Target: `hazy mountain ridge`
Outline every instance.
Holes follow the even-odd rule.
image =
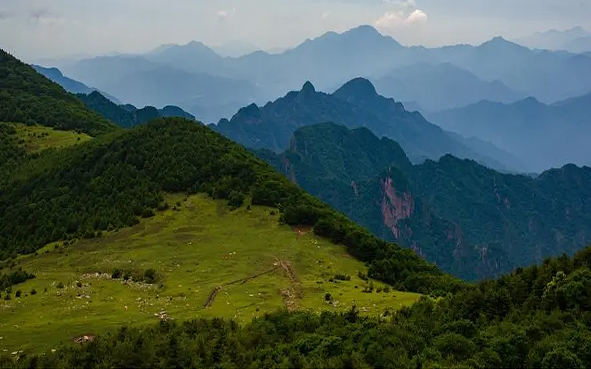
[[[567,30],[558,30],[554,29],[543,32],[539,32],[529,36],[518,38],[516,42],[532,48],[555,50],[563,50],[576,53],[591,52],[591,33],[580,27],[575,27]]]
[[[531,172],[539,172],[552,167],[560,167],[568,163],[583,165],[591,165],[591,153],[588,143],[591,138],[591,92],[583,96],[572,98],[549,105],[544,104],[534,98],[529,98],[510,104],[487,101],[483,101],[466,107],[430,114],[429,118],[435,123],[447,130],[454,131],[468,137],[472,136],[489,141],[501,149],[517,157]]]
[[[474,102],[469,96],[473,94],[475,99],[498,99],[505,102],[530,95],[549,103],[585,93],[588,87],[591,74],[591,59],[563,52],[542,52],[525,48],[501,38],[495,38],[478,46],[460,45],[435,48],[405,47],[390,37],[382,35],[371,26],[361,26],[342,33],[329,32],[278,54],[257,51],[240,57],[222,57],[209,47],[199,42],[192,42],[186,45],[167,45],[145,55],[102,57],[80,61],[64,70],[67,74],[83,82],[111,92],[136,105],[178,105],[203,120],[211,122],[223,117],[229,118],[232,111],[250,103],[261,103],[275,99],[285,91],[298,88],[306,81],[310,81],[321,90],[328,90],[349,80],[361,76],[376,81],[397,69],[409,68],[418,63],[440,64],[449,63],[474,75],[457,77],[474,84],[464,98],[455,101],[445,94],[435,94],[428,99],[434,108],[457,106]],[[150,91],[157,85],[171,94],[174,83],[183,85],[176,95],[169,98]],[[450,85],[445,73],[436,75],[427,86]],[[184,71],[183,80],[192,81],[189,88],[170,76]],[[206,87],[209,83],[220,87],[220,92],[209,92]],[[395,91],[389,91],[396,99],[408,100],[397,96]],[[137,91],[128,86],[142,85]],[[349,52],[355,48],[354,56]]]
[[[343,124],[350,128],[366,127],[380,137],[385,136],[393,139],[400,143],[414,162],[420,162],[427,158],[437,158],[448,153],[452,153],[461,157],[475,158],[495,167],[505,167],[502,163],[472,150],[463,145],[459,140],[451,138],[439,127],[430,123],[418,112],[408,112],[401,103],[379,96],[370,81],[362,78],[357,78],[348,82],[332,94],[318,92],[310,82],[306,82],[300,91],[293,91],[281,98],[260,107],[253,104],[241,109],[229,120],[223,119],[213,128],[230,138],[250,148],[265,148],[278,152],[286,148],[294,131],[298,128],[308,125],[327,122]]]
[[[400,68],[383,77],[374,80],[375,87],[382,95],[394,98],[400,101],[415,101],[423,108],[422,113],[426,113],[469,105],[484,100],[504,102],[512,102],[524,97],[524,94],[512,90],[500,81],[487,82],[480,79],[471,73],[450,63],[434,65],[426,63],[419,63]]]
[[[87,108],[96,112],[105,118],[115,123],[124,128],[130,128],[147,122],[151,120],[163,117],[178,117],[195,120],[195,117],[176,106],[167,106],[161,109],[156,108],[151,106],[147,106],[139,109],[134,106],[129,104],[125,105],[117,105],[95,90],[89,94],[77,94],[77,97],[85,104]]]

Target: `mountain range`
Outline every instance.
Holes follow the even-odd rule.
[[[591,52],[591,33],[580,27],[574,27],[574,28],[563,30],[558,30],[554,29],[543,32],[538,32],[532,35],[520,38],[515,41],[528,47],[541,49],[558,50],[563,50],[575,53]]]
[[[151,120],[163,117],[179,117],[195,121],[195,117],[176,106],[167,106],[161,109],[149,106],[139,109],[130,104],[118,105],[113,102],[101,94],[97,90],[89,94],[77,94],[77,96],[90,110],[94,111],[109,120],[124,128],[130,128],[147,122]]]
[[[300,128],[295,131],[288,150],[279,154],[266,150],[260,150],[256,153],[306,190],[369,229],[379,237],[401,243],[446,271],[464,279],[472,280],[495,277],[518,267],[540,262],[549,256],[572,253],[591,242],[591,193],[588,184],[591,179],[591,168],[571,165],[545,172],[536,178],[522,175],[501,174],[470,160],[463,160],[447,155],[436,161],[429,160],[419,165],[412,165],[400,145],[386,138],[379,139],[366,128],[348,130],[345,126],[327,123]]]
[[[67,91],[74,94],[90,94],[95,91],[97,91],[102,95],[106,97],[113,102],[117,104],[122,104],[120,100],[103,91],[90,87],[80,82],[64,76],[62,72],[57,68],[46,68],[36,65],[31,66],[39,73],[47,78],[63,87]]]
[[[278,152],[287,148],[293,132],[298,128],[316,123],[333,122],[351,127],[366,127],[379,136],[386,136],[400,143],[413,162],[420,162],[427,158],[436,159],[448,153],[461,157],[473,158],[493,167],[507,169],[507,165],[487,155],[496,154],[493,150],[483,154],[470,148],[462,143],[463,139],[457,136],[452,137],[436,125],[430,123],[418,112],[408,112],[400,102],[379,95],[369,80],[362,78],[355,78],[345,84],[332,94],[320,92],[309,82],[305,83],[301,90],[289,92],[284,97],[260,107],[253,104],[239,110],[230,120],[222,119],[213,128],[233,140],[251,148],[265,148]]]
[[[568,162],[580,165],[591,165],[591,150],[588,143],[591,139],[591,93],[548,105],[541,102],[534,98],[529,98],[509,104],[487,101],[482,101],[469,106],[440,112],[428,115],[430,120],[447,130],[456,132],[466,137],[474,137],[489,141],[502,150],[518,158],[526,171],[539,172],[552,167],[560,167]]]
[[[507,103],[516,101],[526,96],[522,93],[515,92],[500,81],[494,81],[490,82],[482,80],[466,70],[449,63],[434,65],[422,62],[397,69],[384,76],[373,81],[378,92],[382,95],[394,98],[399,101],[413,101],[420,105],[419,110],[424,114],[430,112],[466,106],[484,100],[489,100]]]
[[[223,117],[228,118],[240,107],[253,103],[263,104],[288,90],[296,89],[308,80],[322,90],[331,90],[347,81],[360,76],[376,81],[402,68],[411,68],[418,63],[427,63],[434,66],[445,65],[438,68],[427,68],[433,80],[421,82],[440,90],[449,85],[450,64],[464,71],[453,69],[453,75],[457,75],[459,85],[467,84],[464,97],[454,100],[440,93],[425,96],[426,104],[435,108],[452,108],[459,104],[477,102],[467,97],[472,92],[475,98],[497,98],[504,102],[526,96],[533,96],[546,103],[551,103],[588,92],[591,60],[588,56],[559,52],[531,50],[498,37],[477,46],[459,45],[436,48],[405,47],[390,37],[382,35],[370,26],[361,26],[342,33],[329,32],[278,54],[257,51],[240,57],[222,57],[200,42],[194,42],[184,45],[167,45],[142,55],[115,55],[82,60],[63,69],[66,75],[89,85],[95,86],[135,105],[177,105],[206,122],[214,122]],[[404,87],[419,95],[407,79]],[[394,91],[387,91],[395,98],[406,101]],[[427,67],[423,64],[419,64],[418,71]],[[353,56],[350,52],[351,48],[357,50]]]

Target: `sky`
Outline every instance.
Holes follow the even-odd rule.
[[[550,29],[565,29],[580,25],[591,31],[591,0],[0,0],[0,47],[27,61],[49,58],[90,56],[116,52],[131,53],[144,52],[163,44],[173,43],[182,44],[196,40],[212,46],[231,41],[246,41],[264,49],[293,46],[328,31],[342,32],[362,24],[374,25],[382,34],[390,35],[403,44],[431,46],[461,43],[477,44],[498,35],[511,39]]]

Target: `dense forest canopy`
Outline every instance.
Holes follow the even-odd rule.
[[[591,243],[591,168],[568,165],[559,169],[550,170],[535,178],[529,176],[500,173],[470,160],[463,160],[447,155],[436,161],[429,160],[419,165],[411,165],[402,148],[395,142],[386,138],[380,139],[366,128],[352,129],[330,122],[301,128],[295,131],[288,150],[279,155],[266,150],[253,151],[307,191],[372,231],[377,237],[398,242],[414,250],[444,270],[466,280],[474,280],[496,277],[517,267],[540,263],[546,257],[559,255],[564,252],[571,254]]]

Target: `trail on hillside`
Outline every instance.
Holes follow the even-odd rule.
[[[275,264],[282,268],[290,279],[290,284],[289,288],[281,291],[282,296],[285,304],[288,311],[293,311],[297,309],[298,305],[297,301],[303,298],[303,290],[300,282],[293,270],[293,269],[289,261],[285,260],[281,260],[277,259]]]
[[[226,283],[215,287],[211,292],[204,305],[204,309],[210,307],[213,303],[219,291],[225,286],[237,284],[244,284],[260,276],[271,273],[279,269],[281,266],[275,266],[274,268],[243,278]]]

